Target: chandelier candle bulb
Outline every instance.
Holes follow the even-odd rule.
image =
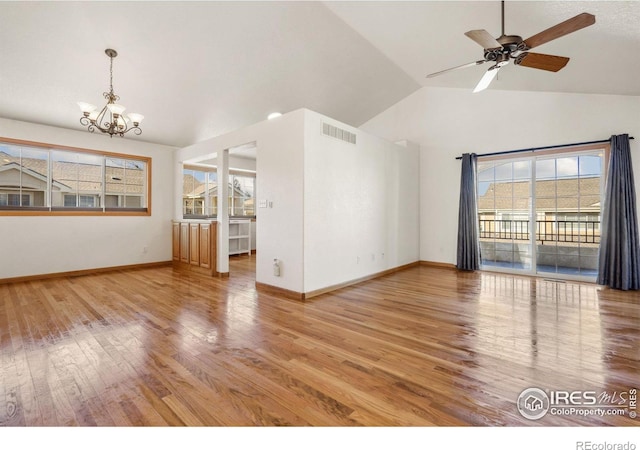
[[[135,113],[130,113],[128,114],[128,118],[132,123],[133,121],[134,126],[138,126],[142,121],[144,118],[145,117],[141,114]]]
[[[89,116],[90,113],[97,109],[97,106],[94,105],[89,103],[81,102],[77,102],[77,103],[81,110],[85,115],[85,116]]]
[[[114,134],[123,137],[125,133],[133,130],[135,134],[140,135],[143,131],[138,127],[144,117],[140,114],[134,113],[127,115],[123,114],[126,109],[124,105],[116,103],[121,98],[114,93],[113,84],[113,59],[117,56],[117,52],[112,49],[106,49],[105,52],[110,59],[110,87],[109,91],[103,93],[103,97],[107,100],[107,104],[99,111],[95,105],[83,102],[77,102],[83,114],[79,122],[93,133],[96,129],[113,137]]]

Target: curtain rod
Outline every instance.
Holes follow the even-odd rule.
[[[510,154],[514,153],[529,152],[533,152],[539,150],[543,150],[559,148],[566,147],[586,145],[604,143],[610,142],[610,139],[604,139],[606,140],[601,140],[568,144],[558,145],[539,147],[528,148],[524,149],[512,150],[497,152],[489,153],[478,155],[478,157],[487,156],[492,156]],[[456,157],[457,160],[461,160],[463,156],[458,156],[460,157]],[[632,136],[628,138],[633,141],[634,137]]]

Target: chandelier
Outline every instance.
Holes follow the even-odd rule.
[[[94,132],[96,129],[108,134],[112,137],[116,135],[122,136],[126,133],[133,130],[136,135],[140,135],[142,131],[139,125],[145,116],[135,113],[123,114],[126,108],[116,102],[121,98],[113,92],[113,59],[117,56],[117,52],[112,49],[106,49],[105,52],[110,59],[110,91],[102,93],[107,103],[99,112],[95,105],[83,102],[77,102],[84,116],[80,117],[80,122],[83,126],[87,126],[90,132]]]

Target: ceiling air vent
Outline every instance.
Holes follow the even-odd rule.
[[[339,139],[352,144],[356,144],[356,134],[342,129],[330,124],[323,122],[322,125],[322,133],[323,135]]]

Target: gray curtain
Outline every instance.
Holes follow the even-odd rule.
[[[635,189],[630,150],[629,136],[626,134],[611,137],[611,152],[606,185],[602,224],[597,283],[616,289],[627,290],[640,290],[640,256]]]
[[[462,162],[458,227],[457,258],[456,268],[463,270],[475,270],[479,269],[480,263],[480,255],[477,204],[476,180],[477,158],[476,154],[462,154]]]

